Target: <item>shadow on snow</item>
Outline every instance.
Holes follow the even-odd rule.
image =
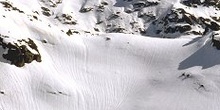
[[[219,51],[213,47],[210,46],[210,43],[208,43],[206,44],[194,53],[180,63],[178,69],[181,70],[189,68],[196,66],[200,66],[203,68],[201,69],[206,69],[220,64],[220,51]],[[194,39],[191,43],[198,40],[199,39]],[[187,43],[185,46],[188,45]]]

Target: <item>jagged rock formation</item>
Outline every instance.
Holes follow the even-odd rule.
[[[1,53],[3,58],[10,61],[11,63],[12,64],[18,67],[21,67],[25,65],[25,63],[30,63],[34,60],[38,61],[36,62],[41,62],[41,56],[38,50],[37,46],[34,42],[34,41],[29,38],[30,39],[24,39],[18,40],[15,42],[5,42],[4,39],[8,39],[9,37],[10,36],[0,35],[0,46],[6,51],[5,53]]]
[[[154,30],[153,31],[158,35],[156,36],[167,37],[179,37],[179,36],[188,34],[188,35],[192,34],[193,35],[204,35],[209,30],[218,31],[220,28],[219,23],[211,19],[206,18],[202,17],[197,17],[194,15],[185,11],[185,10],[181,8],[176,8],[178,9],[173,9],[169,12],[163,17],[154,21],[153,20],[152,26],[156,29]],[[152,30],[148,30],[151,31],[152,31]]]
[[[220,8],[220,1],[218,0],[184,0],[181,2],[185,5],[192,7],[196,7],[200,5],[201,6],[205,6],[210,7],[208,6],[213,6],[217,8]]]
[[[180,2],[183,3],[176,6],[175,5],[166,13],[158,18],[159,19],[154,20],[150,26],[146,28],[146,33],[145,31],[144,35],[165,37],[168,38],[173,38],[180,37],[183,35],[204,35],[208,32],[212,31],[216,31],[220,30],[219,19],[219,15],[216,13],[219,13],[218,9],[214,8],[207,8],[207,6],[211,6],[216,7],[218,6],[218,2],[208,1],[201,2],[200,0],[195,1],[191,0],[185,1],[187,0]],[[214,13],[215,14],[210,14],[207,16],[205,16],[197,14],[197,11],[200,9],[206,10],[208,9]],[[194,6],[192,8],[192,5],[196,5]]]

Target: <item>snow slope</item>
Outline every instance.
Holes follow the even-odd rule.
[[[38,45],[43,57],[41,63],[34,62],[21,68],[18,68],[9,64],[1,63],[1,89],[4,93],[1,97],[1,108],[7,110],[27,110],[31,109],[35,110],[74,110],[72,109],[81,110],[146,110],[193,110],[197,109],[204,110],[219,110],[219,68],[218,51],[210,46],[210,42],[204,43],[206,39],[200,39],[195,43],[188,45],[191,40],[186,38],[182,39],[168,39],[146,38],[143,37],[119,34],[106,34],[101,36],[76,36],[73,38],[63,38],[54,45],[38,43]],[[189,72],[193,76],[185,79],[181,76],[183,72]],[[199,86],[204,84],[204,89]],[[106,37],[112,39],[106,41]]]
[[[32,39],[36,45],[41,57],[41,62],[34,61],[21,67],[18,67],[5,60],[3,56],[0,57],[0,98],[0,109],[5,110],[198,110],[220,110],[220,82],[219,67],[220,61],[219,57],[220,51],[212,46],[212,32],[201,35],[182,36],[176,39],[166,39],[119,33],[105,33],[105,31],[98,33],[94,32],[85,32],[86,29],[90,31],[90,27],[95,25],[96,19],[92,14],[88,19],[89,13],[84,14],[78,12],[81,6],[88,6],[101,1],[94,2],[89,0],[83,1],[79,0],[73,1],[69,0],[65,0],[61,3],[57,1],[44,0],[40,1],[36,0],[31,1],[23,0],[12,0],[13,6],[7,5],[8,8],[0,7],[1,16],[0,20],[2,24],[0,28],[0,37],[4,39],[1,45],[0,53],[4,55],[8,50],[3,48],[2,44],[11,42],[14,46],[21,39]],[[74,19],[69,20],[67,15],[60,15],[68,20],[61,20],[67,23],[62,24],[50,17],[44,16],[55,13],[65,12],[72,11],[76,13]],[[44,15],[41,12],[41,6],[45,6],[56,4],[55,8],[48,8],[54,12],[51,12],[44,8]],[[71,32],[78,28],[79,34],[75,33],[69,36],[66,32],[71,28],[75,28]],[[31,53],[38,54],[33,50],[31,51],[32,45],[24,44]],[[172,1],[166,2],[162,0],[161,2],[165,4],[172,4],[180,1]],[[108,4],[114,4],[120,1],[109,0]],[[69,25],[76,19],[78,24],[75,26]],[[119,5],[124,5],[121,1]]]

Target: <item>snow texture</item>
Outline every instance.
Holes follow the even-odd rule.
[[[27,50],[34,54],[40,54],[41,58],[41,62],[33,61],[20,67],[13,65],[2,56],[0,56],[0,110],[220,110],[220,58],[219,60],[220,51],[213,46],[213,40],[218,41],[218,20],[210,16],[213,15],[219,15],[218,7],[212,6],[196,5],[196,7],[184,5],[182,1],[178,0],[30,0],[0,0],[0,36],[5,44],[11,43],[13,44],[18,43],[18,48],[22,45],[27,46]],[[195,17],[190,26],[186,21],[176,23],[168,21],[168,24],[160,23],[164,19],[171,19],[175,17],[168,14],[176,11],[180,8],[187,12],[183,14],[178,13],[178,19],[182,19],[181,16],[190,15]],[[167,33],[163,30],[159,34],[155,33],[156,29],[166,29],[171,26],[175,27],[180,25],[188,25],[193,29],[182,32]],[[37,47],[37,49],[30,48],[31,46],[24,42],[19,44],[18,40],[31,39]],[[2,44],[0,44],[0,55],[6,54],[8,50],[3,48]],[[201,32],[201,34],[195,34],[191,31]]]

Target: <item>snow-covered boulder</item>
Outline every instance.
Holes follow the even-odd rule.
[[[8,60],[12,64],[18,67],[21,67],[25,65],[25,63],[30,63],[34,60],[38,61],[36,62],[41,62],[41,56],[38,50],[38,48],[34,41],[29,38],[30,39],[23,39],[15,41],[10,42],[6,42],[8,41],[6,40],[11,38],[9,36],[1,35],[0,36],[0,45],[4,51],[0,51],[2,52],[0,53],[4,59]]]

